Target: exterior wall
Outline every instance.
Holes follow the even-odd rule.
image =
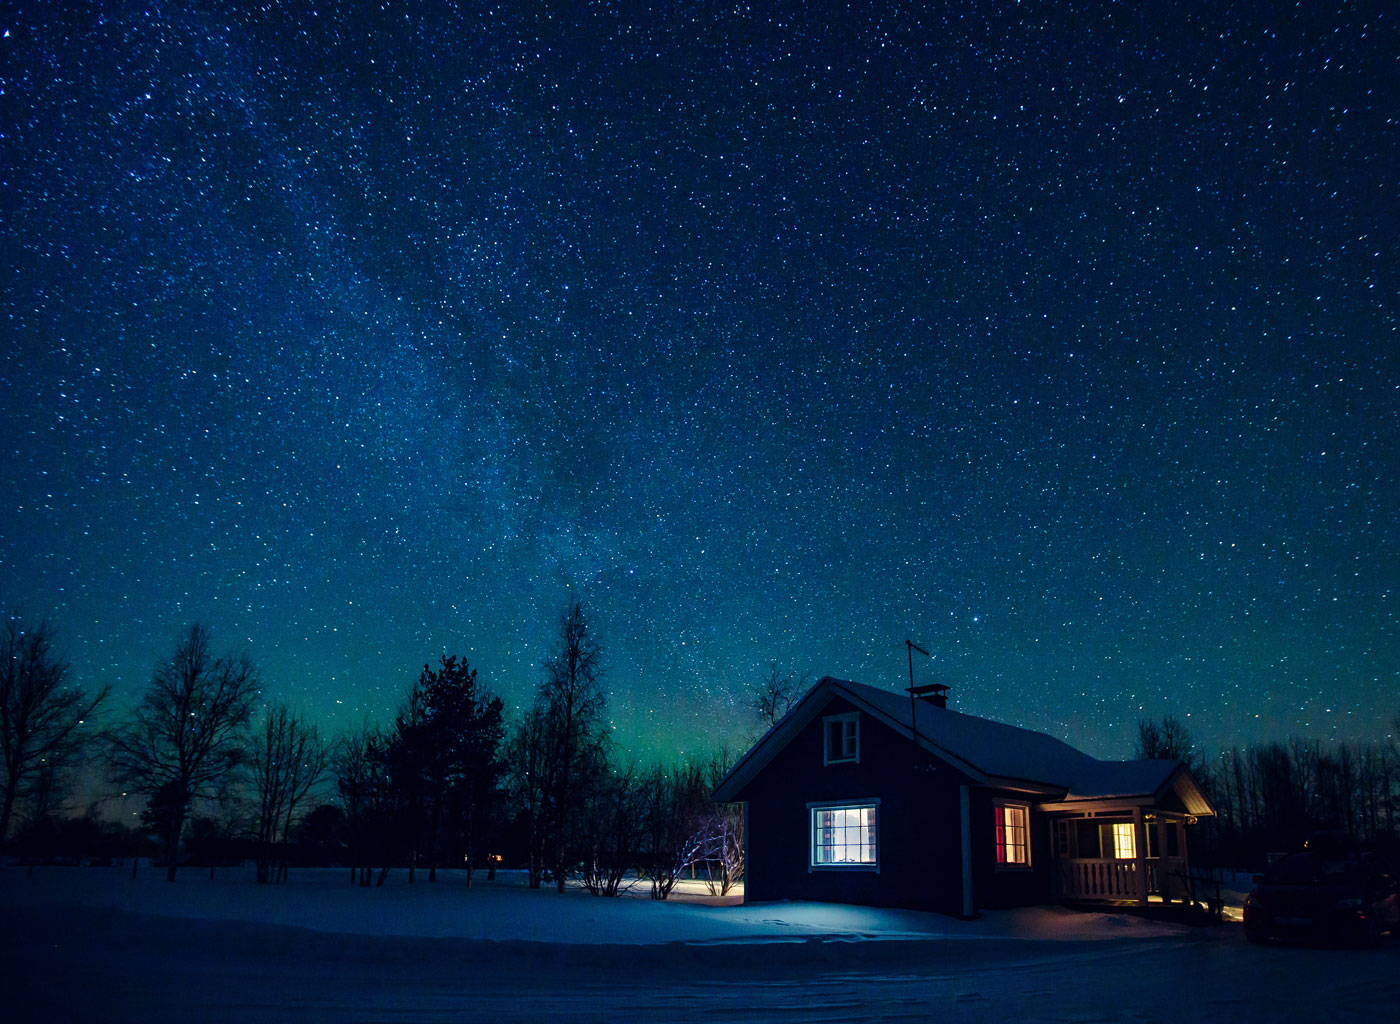
[[[1048,816],[1034,809],[1034,798],[1022,794],[974,788],[971,794],[970,818],[972,827],[972,852],[974,901],[977,909],[994,909],[1051,903],[1053,897],[1052,880],[1052,852]],[[994,807],[999,800],[1031,805],[1029,814],[1030,868],[997,865]]]
[[[831,701],[739,794],[747,803],[746,901],[791,899],[892,906],[962,913],[960,786],[969,780],[955,769],[919,750],[916,763],[913,743],[864,714],[860,715],[860,762],[824,765],[822,717],[856,710],[840,697]],[[848,868],[810,869],[810,802],[849,800],[853,802],[878,797],[878,871]],[[992,828],[988,804],[986,833]]]

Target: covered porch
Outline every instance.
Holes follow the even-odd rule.
[[[1213,815],[1213,809],[1189,773],[1178,769],[1155,793],[1137,796],[1071,798],[1039,805],[1047,815],[1054,861],[1051,872],[1055,901],[1146,905],[1150,902],[1188,903],[1197,901],[1188,852],[1187,828],[1203,816]]]
[[[1052,819],[1052,849],[1056,858],[1052,874],[1056,901],[1073,902],[1147,903],[1152,900],[1167,902],[1187,902],[1193,897],[1186,843],[1186,826],[1196,819],[1181,813],[1133,809],[1128,813],[1109,811],[1068,815]]]

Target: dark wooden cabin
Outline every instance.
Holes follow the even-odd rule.
[[[818,682],[734,767],[715,790],[716,800],[746,804],[746,901],[793,899],[926,909],[969,917],[982,909],[1062,902],[1146,903],[1151,899],[1181,900],[1190,892],[1185,826],[1215,812],[1187,768],[1179,760],[1099,761],[1048,735],[952,711],[937,686],[922,699],[828,677]]]

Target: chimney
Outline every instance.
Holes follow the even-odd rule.
[[[950,686],[939,684],[928,684],[922,686],[910,687],[905,690],[911,694],[911,699],[916,698],[924,701],[936,707],[947,708],[947,694]]]

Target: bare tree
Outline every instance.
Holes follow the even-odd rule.
[[[91,733],[84,728],[109,695],[108,687],[91,694],[68,683],[69,667],[53,648],[53,626],[46,618],[27,628],[18,618],[8,616],[0,643],[0,755],[3,759],[3,794],[0,798],[0,844],[8,838],[12,815],[17,804],[33,793],[50,794],[58,775],[76,764]]]
[[[658,766],[651,770],[644,779],[645,807],[645,835],[643,845],[643,870],[650,881],[652,899],[666,900],[684,873],[704,857],[708,815],[713,806],[708,798],[703,769],[687,764],[671,770]]]
[[[344,815],[351,863],[350,883],[369,888],[376,853],[380,854],[382,867],[377,884],[382,884],[387,874],[393,846],[393,812],[385,753],[390,741],[377,727],[366,724],[337,740],[333,747],[332,766],[337,795]]]
[[[257,882],[282,881],[286,872],[286,856],[279,856],[290,836],[299,811],[312,790],[324,776],[328,763],[328,751],[318,729],[284,703],[278,702],[268,708],[256,737],[249,760],[256,801],[254,833],[257,844]]]
[[[592,895],[617,897],[629,887],[625,881],[628,870],[636,864],[642,845],[644,828],[643,797],[636,771],[630,768],[610,772],[588,794],[577,837],[582,857],[582,881]]]
[[[808,688],[810,672],[803,673],[800,677],[795,677],[790,673],[781,673],[776,661],[770,663],[769,675],[762,679],[749,706],[755,711],[764,730],[772,728],[792,707]]]
[[[602,725],[607,702],[600,684],[599,648],[590,635],[579,603],[571,601],[561,621],[558,648],[545,665],[545,675],[531,708],[517,729],[510,748],[517,800],[526,819],[529,849],[529,875],[531,887],[538,887],[545,870],[552,872],[558,891],[563,892],[582,816],[593,788],[600,784],[607,767],[607,735]]]
[[[728,750],[722,750],[705,764],[689,764],[670,772],[658,767],[647,776],[645,788],[649,798],[646,805],[647,830],[643,848],[643,869],[652,882],[652,899],[667,899],[684,873],[699,868],[712,895],[727,895],[743,877],[744,863],[743,806],[717,803],[711,795],[734,761]]]
[[[128,720],[109,734],[110,762],[115,776],[132,791],[159,798],[165,812],[164,840],[168,880],[175,881],[179,843],[191,802],[198,798],[217,799],[244,756],[244,740],[258,692],[256,671],[246,655],[212,655],[207,628],[196,622],[180,641],[174,654],[156,667],[151,684]]]
[[[545,870],[545,853],[548,844],[546,812],[547,710],[537,698],[535,705],[529,708],[510,736],[507,748],[507,762],[510,773],[510,790],[526,832],[527,860],[527,880],[530,888],[539,889]]]
[[[726,896],[744,877],[746,864],[745,853],[744,818],[742,805],[725,804],[718,806],[715,813],[709,821],[710,827],[706,838],[704,863],[706,868],[707,887],[712,895]]]
[[[1190,731],[1180,719],[1173,715],[1167,715],[1159,720],[1140,720],[1138,724],[1138,736],[1134,756],[1141,759],[1182,760],[1195,776],[1202,777],[1205,773],[1205,761],[1195,746],[1195,741]]]
[[[735,763],[735,753],[726,747],[721,749],[709,762],[704,793],[710,809],[702,823],[705,839],[702,856],[706,871],[707,886],[712,895],[726,896],[744,878],[746,862],[745,851],[745,817],[743,804],[714,802],[713,793]]]
[[[1270,741],[1224,751],[1206,780],[1217,810],[1221,852],[1235,864],[1261,865],[1268,855],[1299,848],[1313,831],[1337,830],[1384,849],[1400,849],[1395,812],[1400,789],[1400,756],[1393,736],[1373,744],[1339,743],[1327,748],[1317,739],[1295,738],[1287,742]]]

